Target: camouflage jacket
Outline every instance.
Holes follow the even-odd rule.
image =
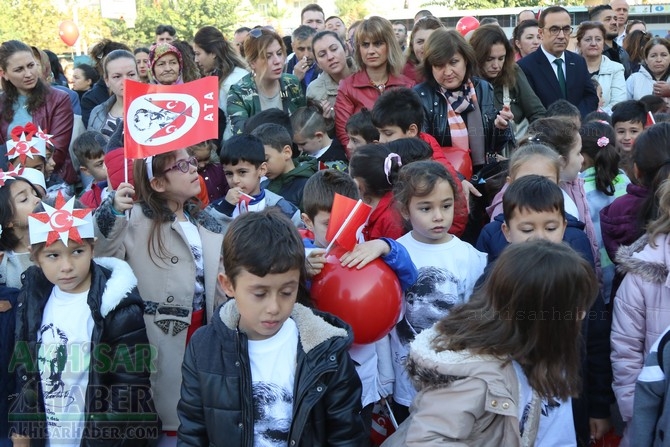
[[[231,86],[228,94],[227,103],[227,113],[230,119],[233,135],[242,133],[246,119],[262,111],[257,88],[254,78],[252,74],[248,74],[237,83]],[[306,99],[301,89],[299,80],[293,75],[285,73],[281,75],[280,81],[283,110],[290,115],[297,109],[306,105]]]

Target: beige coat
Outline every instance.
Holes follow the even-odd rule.
[[[157,361],[151,376],[152,390],[155,404],[163,423],[163,431],[177,431],[179,424],[176,408],[180,397],[179,392],[181,384],[181,366],[185,351],[187,329],[191,319],[195,280],[195,263],[187,239],[177,221],[165,222],[160,227],[162,241],[169,254],[163,259],[151,255],[148,246],[153,221],[145,214],[151,211],[136,203],[131,211],[129,221],[123,216],[114,216],[111,211],[111,196],[96,212],[95,226],[97,241],[95,249],[96,256],[113,256],[124,260],[129,263],[138,279],[138,289],[146,305],[145,320],[149,341],[157,349]],[[225,296],[218,286],[217,277],[220,263],[223,235],[206,229],[200,222],[196,221],[202,242],[206,301],[206,319],[210,321],[215,305],[224,300]],[[217,231],[218,226],[209,219],[205,224]]]
[[[519,433],[518,407],[519,393],[517,377],[511,362],[505,364],[498,357],[474,355],[466,351],[444,351],[437,353],[431,348],[431,342],[436,334],[434,327],[419,333],[411,345],[407,369],[418,392],[410,408],[410,416],[381,447],[389,447],[467,446],[478,447],[522,447],[534,445],[539,423],[541,398],[533,392],[533,404],[523,437]]]

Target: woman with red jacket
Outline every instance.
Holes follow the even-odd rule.
[[[0,45],[0,72],[3,92],[0,96],[0,144],[6,144],[13,128],[32,122],[50,135],[50,141],[54,148],[53,157],[56,172],[69,184],[75,183],[78,175],[73,168],[68,150],[72,134],[74,115],[68,94],[51,87],[41,79],[39,69],[30,47],[24,43],[16,40],[10,40]]]
[[[382,17],[373,16],[366,20],[356,29],[355,38],[356,53],[355,58],[359,71],[340,82],[335,105],[335,116],[336,136],[345,148],[349,140],[345,127],[349,118],[363,108],[372,109],[376,100],[386,89],[403,86],[412,87],[415,82],[401,74],[405,61],[390,22]]]

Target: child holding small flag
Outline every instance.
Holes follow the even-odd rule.
[[[160,422],[153,404],[149,378],[155,357],[154,348],[149,345],[142,312],[143,304],[137,290],[137,280],[127,263],[113,258],[93,258],[94,234],[92,209],[84,209],[73,197],[68,203],[60,192],[54,202],[40,204],[28,218],[32,255],[36,264],[27,270],[19,301],[16,323],[16,343],[9,369],[16,372],[16,394],[10,404],[10,417],[14,446],[27,446],[47,440],[47,445],[79,445],[146,446],[159,435]]]
[[[230,188],[225,197],[215,202],[207,208],[208,212],[224,225],[228,225],[230,221],[239,215],[249,211],[260,211],[267,207],[278,207],[297,227],[300,223],[300,213],[297,207],[282,197],[268,190],[261,187],[261,179],[265,176],[267,169],[265,150],[262,142],[258,137],[247,135],[237,135],[224,142],[220,157],[224,172]]]
[[[141,159],[135,160],[133,174],[135,187],[123,182],[97,210],[95,216],[97,242],[96,251],[99,255],[114,256],[127,261],[138,278],[138,287],[145,304],[144,314],[149,341],[158,348],[158,361],[151,378],[158,412],[162,420],[166,436],[174,438],[179,424],[176,411],[179,396],[175,391],[181,383],[180,365],[190,336],[197,328],[209,321],[216,303],[225,299],[225,295],[217,287],[216,281],[223,237],[221,226],[190,200],[201,192],[196,157],[189,157],[185,148]],[[128,211],[129,219],[123,214]],[[136,194],[137,202],[132,201]]]
[[[358,227],[364,224],[370,212],[370,207],[360,202],[364,208],[360,217],[356,217],[356,202],[359,196],[357,186],[353,179],[343,172],[330,169],[319,171],[306,182],[303,201],[305,209],[302,219],[308,230],[312,232],[314,239],[302,239],[308,251],[307,263],[308,275],[315,276],[320,272],[326,262],[325,249],[333,243],[340,245],[349,251],[341,258],[341,262],[351,268],[361,268],[379,257],[392,268],[399,278],[404,290],[415,282],[417,273],[406,249],[393,239],[384,238],[356,245]],[[394,371],[391,362],[388,336],[374,343],[364,344],[353,344],[349,350],[362,384],[362,415],[367,434],[370,432],[373,406],[375,402],[390,395],[393,391]],[[354,217],[350,218],[351,225],[341,224],[347,214]],[[339,212],[339,208],[345,208],[344,214]]]

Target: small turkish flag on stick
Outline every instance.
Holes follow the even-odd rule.
[[[326,250],[326,255],[335,243],[348,251],[351,251],[356,246],[359,229],[364,226],[372,210],[372,208],[361,200],[355,201],[346,197],[336,194],[331,212],[331,216],[327,231],[326,238],[329,244]]]

